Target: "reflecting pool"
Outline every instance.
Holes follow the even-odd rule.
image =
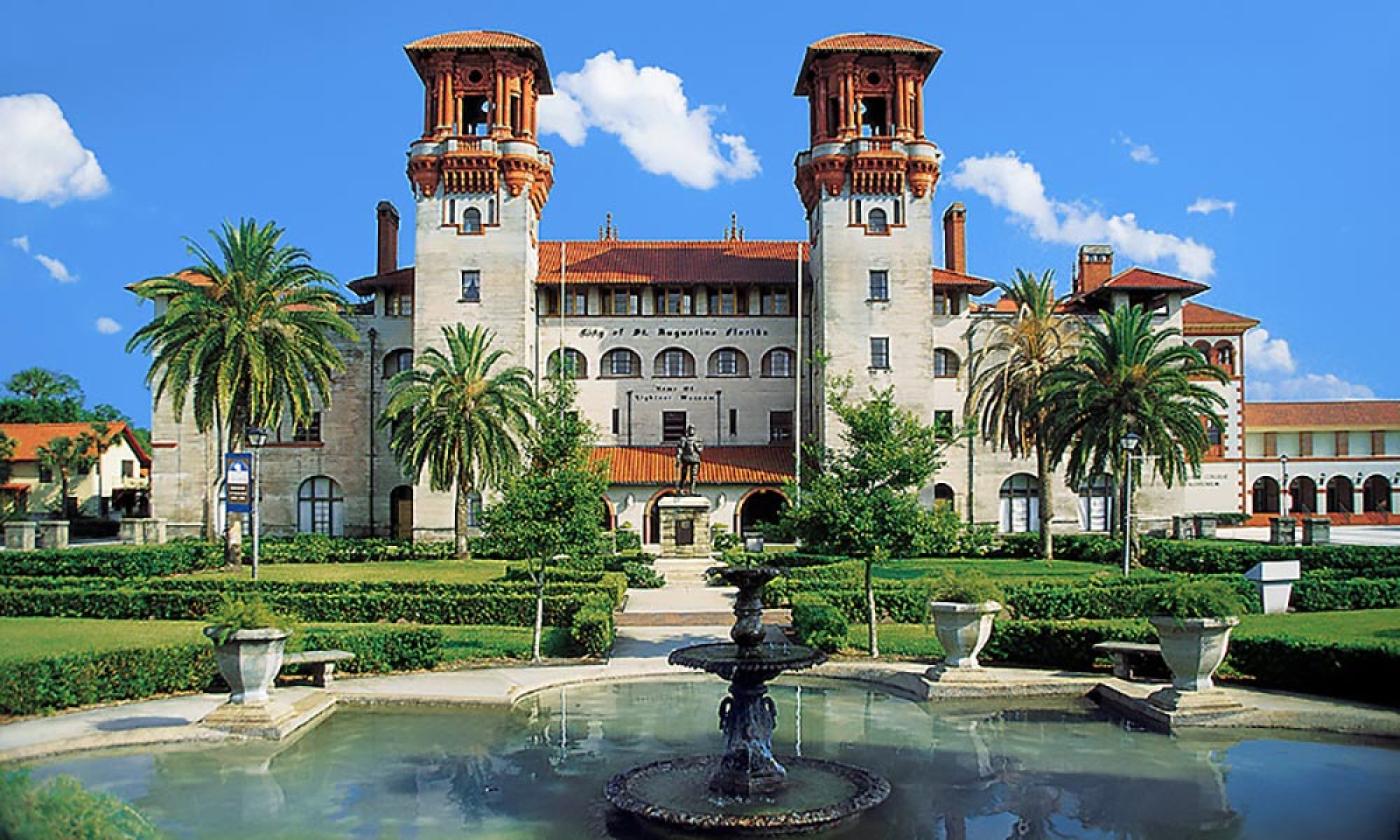
[[[1100,716],[1088,701],[913,702],[856,686],[812,680],[787,680],[771,686],[779,717],[776,751],[854,763],[886,776],[894,786],[890,800],[858,822],[822,836],[858,838],[1185,838],[1396,837],[1400,822],[1400,750],[1391,745],[1236,730],[1173,738],[1132,729]],[[636,829],[612,816],[600,792],[611,774],[653,759],[716,751],[720,744],[715,711],[725,686],[702,679],[605,684],[550,690],[507,710],[342,710],[292,744],[181,748],[81,755],[33,765],[36,778],[65,773],[132,803],[170,835],[183,838],[561,838],[634,836]]]

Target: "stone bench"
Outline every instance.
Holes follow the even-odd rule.
[[[327,651],[308,651],[286,654],[283,659],[283,666],[294,665],[307,667],[314,686],[323,688],[328,687],[333,680],[335,663],[354,659],[355,655],[351,652],[336,650]]]
[[[1133,679],[1135,672],[1140,672],[1144,666],[1153,665],[1166,666],[1161,656],[1161,647],[1157,644],[1110,641],[1095,644],[1092,649],[1095,653],[1107,656],[1112,660],[1112,671],[1114,676],[1123,679]]]

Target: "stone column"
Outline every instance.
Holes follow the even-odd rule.
[[[35,523],[28,521],[13,521],[5,524],[4,528],[5,546],[6,550],[33,550],[36,546],[36,528]]]
[[[145,533],[144,520],[133,518],[124,518],[119,524],[119,538],[122,543],[127,544],[139,545],[145,542]]]

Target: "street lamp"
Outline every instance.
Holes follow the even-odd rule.
[[[1286,516],[1291,514],[1291,493],[1289,485],[1289,480],[1287,468],[1289,457],[1285,454],[1280,454],[1279,458],[1281,469],[1281,482],[1280,487],[1281,493],[1280,516]]]
[[[260,464],[260,451],[267,441],[270,433],[267,429],[259,427],[248,427],[247,435],[253,458],[251,497],[252,572],[252,580],[258,580],[260,554],[260,503],[261,487]]]
[[[1124,453],[1124,475],[1123,479],[1125,483],[1124,506],[1124,534],[1123,557],[1123,572],[1125,577],[1129,575],[1131,555],[1131,533],[1132,527],[1131,518],[1132,482],[1131,465],[1133,454],[1140,442],[1140,437],[1135,433],[1129,432],[1120,440],[1120,445]]]

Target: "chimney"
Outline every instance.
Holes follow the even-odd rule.
[[[955,202],[948,207],[943,216],[944,242],[944,260],[946,269],[962,274],[967,274],[967,260],[965,234],[965,225],[966,207],[960,202]]]
[[[397,253],[399,222],[398,212],[391,202],[382,200],[377,205],[377,275],[384,275],[397,270]]]
[[[1113,271],[1113,251],[1110,245],[1097,244],[1081,246],[1078,253],[1078,261],[1073,286],[1074,294],[1087,294],[1097,289],[1111,278]]]

